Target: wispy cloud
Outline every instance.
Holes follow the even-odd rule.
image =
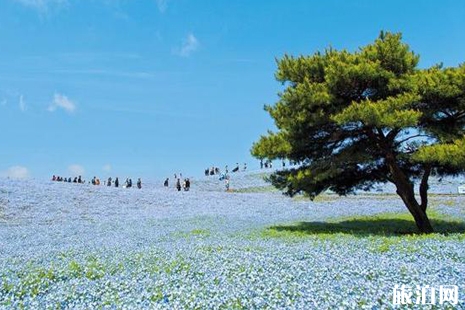
[[[200,44],[197,38],[191,33],[189,33],[185,39],[181,47],[176,49],[174,49],[174,54],[184,57],[188,57],[199,48]]]
[[[158,8],[161,13],[164,13],[167,9],[168,5],[168,1],[170,0],[156,0],[156,3]]]
[[[109,164],[107,164],[103,166],[102,169],[102,170],[106,172],[110,172],[112,169],[111,165]]]
[[[73,164],[68,167],[68,172],[74,176],[84,175],[85,174],[85,170],[81,165],[75,164]]]
[[[70,100],[65,96],[61,94],[57,93],[54,94],[54,99],[50,106],[48,107],[48,111],[53,112],[59,108],[64,110],[69,113],[73,113],[75,111],[76,107],[75,103]]]
[[[22,112],[25,112],[27,109],[26,102],[25,104],[23,95],[20,95],[19,98],[19,107]]]
[[[7,170],[0,173],[0,176],[9,178],[14,179],[25,179],[30,178],[30,174],[29,170],[25,167],[21,166],[13,166],[7,169]]]
[[[54,7],[66,5],[69,2],[66,0],[13,0],[25,6],[36,10],[40,13],[42,14],[47,13],[50,9]]]
[[[20,101],[21,92],[19,90],[10,88],[0,88],[0,97],[1,99],[0,104],[1,106],[5,106],[11,103],[19,102],[18,101],[18,97]],[[4,77],[0,75],[0,79],[8,80],[8,76],[11,79],[8,81],[11,81],[12,76],[10,75],[5,75]],[[2,84],[7,84],[5,83],[4,83]]]

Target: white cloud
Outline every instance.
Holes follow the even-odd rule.
[[[5,177],[13,179],[26,179],[30,177],[30,173],[28,169],[26,167],[18,166],[13,166],[2,172],[0,174],[3,177]]]
[[[168,0],[156,0],[156,3],[158,8],[161,13],[164,13],[167,9],[168,4]]]
[[[20,95],[19,98],[19,107],[22,112],[25,112],[27,109],[27,107],[24,101],[24,99],[23,95]]]
[[[74,176],[84,175],[85,174],[85,170],[81,165],[75,164],[73,164],[68,167],[68,172],[72,174]]]
[[[48,111],[53,112],[58,108],[64,109],[65,111],[69,113],[73,113],[75,111],[76,107],[75,103],[70,100],[65,96],[61,94],[57,93],[54,94],[54,99],[52,103],[48,108]]]
[[[49,9],[53,7],[67,4],[69,2],[66,0],[14,0],[17,2],[25,6],[36,10],[40,12],[41,13],[46,13],[50,10]]]
[[[111,165],[109,164],[107,164],[103,166],[102,169],[102,170],[106,172],[110,172],[112,169]]]
[[[177,49],[174,50],[174,53],[180,56],[185,57],[189,57],[193,52],[197,50],[200,45],[200,44],[197,38],[191,33],[190,32],[182,44],[181,48]]]

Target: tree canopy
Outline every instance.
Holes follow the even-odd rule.
[[[276,79],[286,87],[275,105],[266,105],[265,109],[275,121],[277,132],[269,131],[252,146],[251,154],[260,159],[288,159],[300,164],[291,168],[275,172],[270,177],[271,183],[291,196],[300,193],[306,193],[312,198],[328,189],[344,196],[359,189],[370,190],[375,184],[390,182],[394,184],[398,194],[414,218],[419,230],[426,233],[433,231],[426,213],[428,198],[428,182],[431,175],[456,175],[465,172],[465,64],[448,68],[438,65],[425,69],[418,68],[419,57],[403,41],[400,33],[382,32],[374,42],[354,52],[340,51],[330,48],[312,55],[295,57],[287,55],[277,61]],[[415,198],[414,185],[419,184],[419,199]]]

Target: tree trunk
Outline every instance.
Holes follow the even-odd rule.
[[[421,233],[431,233],[434,231],[427,216],[426,211],[424,211],[422,207],[416,200],[414,195],[413,186],[409,185],[406,187],[400,186],[396,183],[397,189],[397,193],[402,199],[404,203],[412,215],[418,228]]]
[[[431,173],[431,169],[432,169],[430,165],[426,165],[424,173],[419,187],[419,192],[421,200],[421,204],[420,204],[422,211],[426,213],[427,206],[428,202],[427,194],[428,188],[428,179]]]
[[[428,218],[426,213],[427,197],[427,182],[430,172],[429,168],[425,171],[420,188],[420,193],[422,200],[421,206],[417,201],[415,197],[413,184],[407,177],[397,164],[395,161],[395,156],[391,153],[386,157],[392,176],[393,182],[396,186],[396,191],[412,215],[418,228],[421,233],[431,233],[434,231]]]

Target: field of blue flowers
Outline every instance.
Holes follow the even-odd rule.
[[[164,188],[161,183],[145,184],[141,190],[52,182],[0,180],[0,309],[20,308],[33,309],[261,309],[391,309],[394,285],[459,285],[459,304],[449,308],[465,307],[465,235],[461,221],[465,218],[465,196],[457,195],[454,181],[435,182],[431,187],[430,212],[443,233],[425,236],[410,234],[415,228],[402,203],[388,186],[354,196],[340,197],[327,193],[312,201],[303,197],[287,198],[263,181],[261,172],[241,173],[232,176],[230,193],[224,190],[224,184],[214,176],[192,179],[191,190],[178,192],[173,187]]]

